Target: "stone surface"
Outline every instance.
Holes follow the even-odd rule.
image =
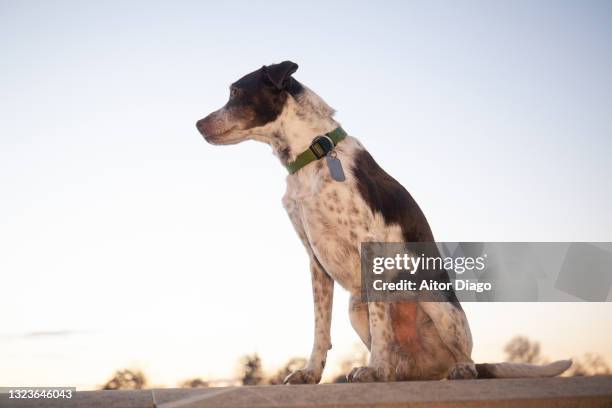
[[[495,405],[496,408],[517,407],[612,407],[612,376],[566,378],[446,381],[356,384],[337,384],[213,388],[201,389],[164,389],[129,391],[79,391],[72,400],[9,400],[7,394],[0,395],[0,407],[31,407],[152,408],[248,408],[288,407],[293,408],[320,407],[351,408],[426,407],[482,407]]]

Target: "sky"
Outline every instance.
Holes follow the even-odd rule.
[[[145,371],[153,384],[171,386],[188,377],[234,378],[239,356],[257,351],[270,371],[294,356],[307,356],[311,347],[313,324],[308,259],[281,205],[286,173],[268,146],[253,142],[223,147],[207,145],[195,129],[195,121],[226,103],[229,83],[260,66],[290,59],[301,66],[294,76],[333,106],[344,129],[361,140],[378,162],[410,191],[425,212],[437,241],[612,241],[612,164],[612,4],[606,1],[306,2],[0,1],[0,318],[0,386],[63,385],[89,389],[104,383],[117,368],[134,367]],[[504,343],[520,333],[541,342],[544,354],[551,359],[599,352],[612,364],[612,306],[605,303],[465,304],[474,337],[475,361],[500,361]],[[347,295],[336,287],[330,362],[348,356],[358,342],[347,317]]]

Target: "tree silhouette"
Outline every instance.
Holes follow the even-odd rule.
[[[522,363],[543,364],[548,360],[541,356],[540,344],[523,336],[516,336],[504,347],[507,357],[507,361],[511,362]],[[583,357],[577,358],[573,358],[573,365],[563,374],[567,376],[583,376],[606,375],[612,374],[612,370],[605,361],[602,356],[592,353],[586,353]]]
[[[185,380],[180,383],[179,382],[179,387],[184,388],[205,388],[209,387],[209,383],[200,378],[192,378],[194,379],[189,379]]]
[[[243,385],[258,385],[262,383],[263,379],[262,366],[260,357],[256,354],[244,356],[241,360],[241,367],[240,380]]]
[[[516,336],[508,342],[504,348],[504,350],[507,356],[507,361],[517,363],[529,363],[533,364],[542,363],[543,360],[540,354],[540,346],[539,342],[530,340],[526,337],[522,336]]]
[[[102,387],[103,390],[115,390],[138,389],[142,389],[147,383],[146,377],[142,371],[138,370],[122,369],[124,370],[117,370],[114,374],[112,378],[104,385]]]
[[[612,374],[612,371],[603,358],[599,355],[591,353],[587,353],[581,358],[574,358],[572,366],[567,372],[568,375],[573,376],[584,376],[607,375]]]
[[[284,379],[290,374],[296,370],[304,367],[306,363],[306,359],[302,358],[296,358],[292,358],[273,376],[268,379],[267,383],[271,385],[276,385],[283,384]]]

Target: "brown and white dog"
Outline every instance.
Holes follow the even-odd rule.
[[[313,349],[306,367],[290,374],[284,382],[292,384],[316,383],[320,381],[331,344],[330,330],[334,281],[351,293],[349,312],[352,326],[371,353],[368,366],[354,368],[348,376],[349,381],[357,382],[507,377],[537,377],[559,375],[571,365],[571,361],[565,360],[542,366],[523,364],[474,364],[471,358],[472,338],[465,314],[455,296],[446,302],[361,302],[360,243],[369,241],[382,242],[433,242],[434,238],[427,221],[420,208],[405,188],[383,170],[355,137],[348,136],[335,147],[336,156],[344,167],[345,180],[340,182],[333,179],[324,160],[316,160],[287,177],[287,188],[283,203],[295,228],[309,255],[315,310],[315,332]],[[286,61],[281,63],[263,67],[243,77],[230,86],[230,97],[226,105],[197,122],[197,128],[208,142],[214,144],[234,144],[250,139],[268,143],[285,166],[307,149],[315,137],[327,134],[340,126],[333,118],[334,110],[312,91],[291,76],[299,68],[294,62]]]

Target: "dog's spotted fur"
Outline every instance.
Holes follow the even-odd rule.
[[[351,293],[349,313],[352,326],[371,353],[368,367],[356,367],[348,376],[350,381],[390,381],[416,379],[475,378],[478,372],[471,359],[472,339],[466,317],[453,293],[449,294],[448,302],[360,302],[360,243],[370,241],[385,242],[408,242],[433,241],[433,236],[423,213],[408,192],[379,166],[356,138],[349,136],[336,147],[337,156],[345,170],[347,180],[339,183],[331,178],[324,160],[314,162],[287,177],[287,188],[283,204],[309,256],[315,309],[315,331],[313,348],[306,367],[287,376],[286,383],[316,383],[320,381],[328,351],[331,347],[330,330],[334,281]],[[231,85],[231,98],[225,106],[198,122],[197,127],[207,140],[214,144],[229,144],[251,139],[269,144],[282,163],[286,164],[309,147],[314,137],[331,131],[340,125],[333,119],[334,111],[320,97],[290,76],[297,68],[297,64],[287,61],[255,71]]]

